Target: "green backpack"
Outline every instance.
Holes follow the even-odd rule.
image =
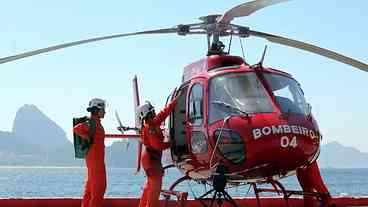
[[[93,143],[93,138],[95,134],[96,130],[96,124],[95,120],[89,118],[85,116],[86,117],[74,118],[73,119],[73,126],[74,126],[80,123],[86,123],[89,127],[89,140],[84,139],[82,138],[78,135],[74,133],[73,134],[73,142],[74,146],[75,158],[80,159],[84,159],[86,156],[90,148]]]

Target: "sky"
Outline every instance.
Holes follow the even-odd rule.
[[[57,51],[0,65],[0,94],[1,98],[0,117],[0,131],[11,131],[17,110],[25,104],[33,104],[63,128],[71,140],[72,118],[87,114],[85,110],[90,99],[96,97],[106,99],[109,104],[106,117],[103,121],[106,131],[110,133],[117,133],[114,112],[118,111],[124,124],[132,126],[134,122],[134,116],[131,81],[134,75],[138,76],[141,101],[149,100],[158,108],[164,106],[167,97],[172,90],[180,84],[183,67],[206,56],[206,40],[204,36],[196,36],[184,37],[171,34],[130,37],[99,42]],[[36,0],[15,0],[2,2],[0,17],[1,26],[0,33],[0,57],[67,42],[99,36],[171,27],[180,24],[199,23],[198,17],[210,14],[221,14],[232,7],[245,2],[240,0],[212,1],[208,0],[198,1],[191,0],[181,1],[164,0],[156,1],[104,1],[70,0],[58,1]],[[312,110],[323,134],[323,143],[337,141],[346,146],[354,147],[364,152],[368,152],[368,135],[366,126],[368,114],[367,73],[341,63],[303,51],[274,44],[258,38],[249,38],[244,40],[246,61],[253,64],[259,62],[264,46],[269,45],[264,65],[290,73],[301,84],[307,100],[312,106]],[[249,17],[238,18],[233,23],[244,25],[254,30],[270,33],[310,43],[332,50],[368,63],[368,29],[366,25],[368,18],[368,1],[362,0],[349,1],[329,0],[294,0],[262,9]],[[233,41],[232,54],[241,56],[240,46],[237,39]]]

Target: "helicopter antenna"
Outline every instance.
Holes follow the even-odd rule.
[[[242,53],[243,58],[245,61],[245,52],[244,51],[242,38],[239,36],[239,39]]]
[[[208,50],[206,51],[209,51],[211,46],[211,39],[210,41],[211,35],[209,34],[207,34],[207,44]]]
[[[231,45],[232,45],[233,34],[231,32],[230,39],[230,40],[228,48],[228,52],[226,53],[230,54]]]
[[[267,49],[267,45],[265,45],[265,46],[260,62],[259,61],[258,65],[262,66],[264,61]]]

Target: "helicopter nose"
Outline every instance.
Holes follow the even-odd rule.
[[[251,140],[247,142],[249,157],[247,161],[258,164],[261,163],[266,163],[273,166],[281,172],[287,172],[309,164],[316,160],[319,154],[320,142],[320,135],[314,127],[301,119],[300,118],[298,123],[290,118],[293,122],[289,121],[281,124],[277,122],[269,124],[261,125],[252,128],[249,132],[252,136]]]

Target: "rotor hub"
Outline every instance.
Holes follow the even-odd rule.
[[[206,24],[213,24],[218,22],[218,19],[223,15],[217,14],[212,14],[214,15],[209,15],[200,17],[199,20],[203,21]]]

